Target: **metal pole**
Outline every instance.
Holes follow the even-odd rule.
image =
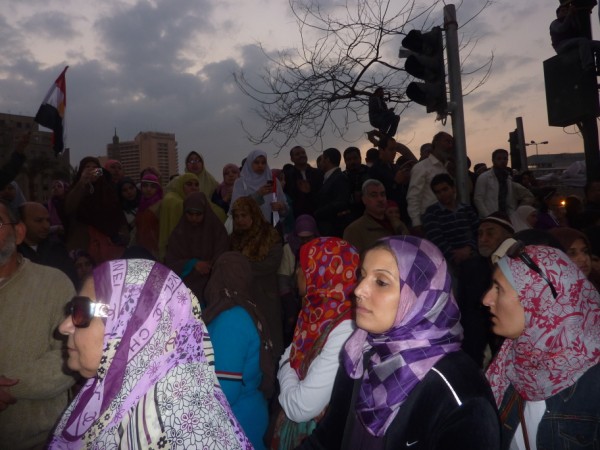
[[[521,173],[529,168],[526,149],[524,130],[523,121],[522,117],[517,117],[516,120],[517,133],[518,143],[521,161]]]
[[[455,147],[456,183],[459,202],[470,204],[470,198],[468,184],[468,175],[465,128],[460,61],[455,4],[449,4],[444,7],[444,24],[446,39],[446,47],[448,67],[448,82],[450,93],[450,102],[449,109],[451,114],[454,142]]]
[[[587,182],[600,180],[600,150],[597,120],[592,114],[591,116],[585,117],[578,125],[583,137],[584,145],[584,150],[586,165],[586,176]]]

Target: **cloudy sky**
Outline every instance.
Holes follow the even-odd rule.
[[[85,155],[103,155],[116,127],[120,140],[131,140],[140,131],[175,132],[179,147],[180,161],[190,149],[204,153],[208,169],[220,180],[222,166],[228,162],[239,162],[255,146],[248,141],[241,125],[258,133],[265,127],[252,112],[253,101],[239,92],[232,75],[241,70],[250,75],[258,74],[266,63],[255,45],[260,43],[270,52],[298,46],[298,32],[286,0],[246,0],[240,3],[224,0],[107,0],[100,2],[73,0],[21,0],[0,2],[0,112],[34,115],[49,86],[66,64],[70,66],[67,75],[67,98],[68,144],[74,166]],[[489,82],[464,99],[468,153],[473,162],[490,162],[489,154],[494,148],[507,147],[508,132],[514,129],[516,116],[523,116],[526,140],[549,141],[539,152],[582,152],[582,139],[573,127],[563,128],[548,127],[543,78],[542,61],[554,55],[549,40],[548,27],[559,1],[531,0],[524,2],[497,0],[462,30],[478,42],[471,61],[482,60],[494,53],[494,65]],[[440,129],[452,130],[449,121],[445,128],[418,104],[404,112],[397,138],[415,150]],[[368,124],[357,124],[345,141],[325,136],[324,145],[343,149],[352,143],[366,150],[370,144],[360,137],[369,129]],[[458,24],[481,4],[484,0],[465,0],[458,10]],[[288,145],[279,157],[270,159],[270,167],[281,167],[287,160]],[[336,0],[320,0],[321,5],[336,11]],[[401,41],[390,41],[388,51],[397,52]],[[321,148],[308,148],[310,157],[315,159]],[[273,155],[279,149],[263,144],[264,150]],[[443,24],[441,11],[436,24]]]

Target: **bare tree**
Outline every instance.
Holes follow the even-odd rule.
[[[396,113],[402,114],[410,101],[404,94],[409,80],[398,54],[402,37],[414,28],[425,30],[442,22],[442,0],[433,0],[428,6],[421,6],[414,0],[367,0],[347,0],[343,6],[326,8],[316,0],[289,0],[291,10],[296,20],[301,44],[299,48],[270,54],[261,44],[260,49],[269,62],[263,73],[253,80],[243,71],[234,75],[239,88],[259,104],[255,111],[265,122],[266,128],[258,135],[245,130],[252,143],[272,143],[281,148],[298,137],[311,146],[320,140],[326,130],[342,138],[352,124],[366,121],[368,98],[377,86],[385,87],[387,103],[396,107]],[[489,74],[493,57],[490,57],[482,66],[473,71],[476,77],[482,71],[478,79],[471,83],[467,80],[465,91],[475,89],[484,82]],[[461,45],[470,55],[477,41],[464,38]],[[481,5],[466,22],[477,16],[490,4],[490,0],[483,0]]]

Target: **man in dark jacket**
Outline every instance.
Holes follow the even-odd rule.
[[[328,148],[323,152],[322,159],[322,165],[325,172],[323,184],[317,195],[317,202],[314,214],[321,235],[342,237],[344,229],[351,221],[350,208],[351,189],[348,178],[344,175],[339,167],[341,159],[341,153],[336,148]]]
[[[292,199],[293,211],[296,218],[303,214],[313,215],[315,206],[316,196],[320,188],[323,181],[323,175],[319,170],[309,166],[306,150],[299,146],[295,146],[290,151],[290,156],[293,166],[284,167],[284,171],[286,182],[284,189],[285,193]]]

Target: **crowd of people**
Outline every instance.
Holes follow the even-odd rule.
[[[65,448],[178,448],[335,449],[440,448],[497,449],[569,448],[562,439],[581,446],[600,440],[600,293],[600,180],[588,180],[582,196],[562,197],[556,187],[538,185],[532,172],[515,173],[508,167],[509,153],[502,148],[491,152],[492,168],[479,162],[468,175],[471,204],[458,202],[455,181],[453,136],[443,131],[421,146],[419,156],[384,132],[373,130],[366,165],[358,147],[324,149],[316,168],[310,165],[304,147],[290,148],[290,164],[271,170],[266,152],[254,149],[241,163],[224,165],[221,182],[208,172],[203,155],[194,151],[186,156],[184,174],[173,176],[148,167],[135,177],[125,176],[120,161],[83,157],[73,180],[54,180],[51,198],[44,204],[23,199],[13,181],[24,161],[24,141],[0,171],[0,325],[0,449]]]

